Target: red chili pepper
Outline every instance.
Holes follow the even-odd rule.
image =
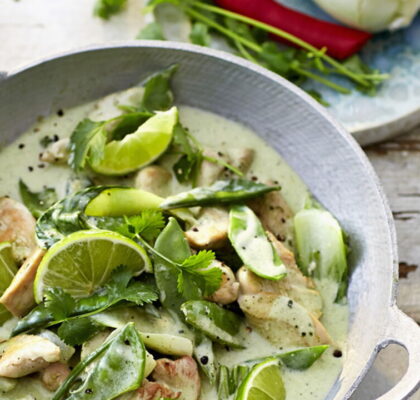
[[[344,59],[358,52],[371,37],[372,35],[366,32],[341,26],[336,24],[320,20],[286,7],[277,3],[273,0],[216,0],[217,4],[226,9],[273,26],[294,35],[320,49],[326,46],[328,54],[338,59]],[[275,36],[275,40],[283,41],[285,40]]]

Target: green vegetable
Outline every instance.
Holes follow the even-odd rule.
[[[206,295],[210,295],[220,287],[222,271],[217,268],[209,268],[209,266],[214,259],[214,253],[210,251],[201,251],[195,255],[191,255],[189,247],[182,230],[177,222],[174,218],[170,218],[167,225],[160,234],[156,241],[154,249],[152,248],[143,241],[142,242],[154,255],[154,270],[157,285],[160,291],[160,296],[162,304],[169,309],[177,310],[179,314],[179,307],[184,301],[192,299],[199,299]],[[173,285],[176,281],[178,286]]]
[[[142,29],[137,36],[136,39],[145,40],[166,40],[163,33],[162,28],[157,22],[151,22]]]
[[[127,325],[111,334],[105,342],[98,348],[84,359],[76,366],[63,384],[54,395],[53,400],[59,400],[63,398],[70,400],[83,400],[87,399],[98,400],[106,399],[111,400],[123,394],[136,389],[140,386],[143,380],[146,360],[146,351],[140,335],[132,323],[128,323]],[[73,385],[80,375],[93,362],[93,367],[89,369],[81,384],[75,390],[71,390]]]
[[[220,365],[218,372],[217,382],[218,400],[224,400],[228,398],[235,393],[236,389],[238,388],[242,381],[249,372],[250,370],[250,366],[243,365],[239,365],[229,369],[226,365]]]
[[[243,205],[237,205],[231,207],[229,218],[229,225],[228,234],[230,241],[244,264],[257,275],[269,280],[278,280],[284,277],[287,272],[286,268],[266,234],[262,225],[258,218],[251,209]]]
[[[147,112],[138,112],[136,111],[103,121],[93,121],[89,119],[84,119],[77,125],[70,138],[70,154],[69,163],[71,167],[77,171],[81,171],[89,164],[99,164],[102,160],[104,156],[106,144],[110,141],[115,140],[121,140],[127,135],[134,132],[148,119],[153,115]]]
[[[170,87],[170,80],[178,68],[178,64],[174,64],[152,75],[144,81],[143,85],[144,87],[144,94],[142,100],[141,109],[151,112],[169,110],[173,104],[173,94]]]
[[[312,366],[314,362],[320,358],[321,356],[329,347],[328,345],[317,345],[319,346],[306,347],[286,352],[271,355],[271,356],[267,358],[275,358],[279,360],[282,364],[288,368],[298,370],[304,370]],[[260,358],[246,361],[243,365],[250,366],[260,363],[266,360],[267,356],[263,358]]]
[[[235,51],[244,58],[270,69],[296,84],[301,85],[309,80],[326,86],[341,93],[350,93],[349,89],[329,79],[329,75],[338,75],[342,76],[355,85],[356,89],[369,94],[375,93],[379,84],[389,77],[385,74],[380,74],[379,71],[373,70],[363,64],[359,65],[353,61],[348,63],[338,61],[326,54],[325,49],[319,49],[289,33],[264,23],[234,12],[215,6],[204,1],[174,0],[157,0],[149,2],[147,10],[152,11],[158,4],[169,3],[179,7],[191,20],[194,28],[198,23],[206,26],[209,33],[224,37]],[[277,36],[294,45],[299,49],[281,47],[275,43],[266,41],[268,34]],[[204,33],[192,35],[191,40],[197,44],[202,44]],[[201,33],[204,28],[199,28]]]
[[[44,211],[54,204],[57,200],[57,195],[55,189],[51,188],[46,188],[42,191],[37,193],[31,191],[25,183],[21,180],[19,180],[19,190],[22,201],[32,214],[36,218],[40,217]]]
[[[132,272],[127,268],[121,267],[114,270],[108,283],[96,293],[91,296],[79,299],[75,299],[61,289],[58,288],[50,289],[46,296],[46,300],[30,312],[30,313],[20,320],[13,331],[13,336],[32,329],[56,325],[68,321],[73,321],[100,313],[117,305],[125,303],[132,303],[138,306],[156,301],[158,297],[154,288],[141,282],[131,280]],[[90,329],[86,323],[78,322],[74,322],[74,324],[83,324]],[[71,324],[67,324],[66,330],[72,329]]]
[[[241,341],[237,336],[241,325],[241,318],[234,313],[225,309],[214,303],[202,300],[190,300],[181,305],[181,309],[184,314],[186,321],[195,328],[202,332],[211,339],[216,342],[238,348],[243,348]]]
[[[223,180],[217,181],[212,185],[208,187],[201,187],[195,188],[189,191],[180,193],[169,197],[162,202],[160,206],[163,209],[169,209],[183,207],[190,207],[201,206],[218,205],[232,203],[239,203],[249,199],[257,197],[269,192],[279,190],[280,186],[269,186],[259,183],[257,183],[243,179],[236,179],[234,180]]]
[[[11,243],[7,242],[1,242],[0,245],[0,297],[9,286],[18,270],[16,263],[13,257],[12,251],[12,247]],[[12,317],[12,315],[7,308],[0,304],[0,326]]]
[[[297,213],[294,218],[294,225],[299,268],[306,274],[318,278],[328,278],[333,280],[338,283],[338,287],[336,301],[339,301],[345,297],[347,289],[348,277],[347,251],[343,232],[337,220],[327,211],[313,208],[315,209],[306,209]]]
[[[99,332],[104,329],[104,327],[96,323],[90,318],[79,318],[81,319],[76,319],[64,321],[60,326],[57,331],[57,333],[62,340],[67,344],[71,346],[81,345],[90,339],[94,336]]]
[[[99,17],[103,19],[109,19],[113,15],[117,14],[122,11],[126,4],[128,0],[97,0],[94,7],[94,14]]]
[[[195,44],[203,46],[209,46],[211,40],[210,36],[208,32],[208,26],[200,22],[197,22],[193,24],[192,29],[190,35],[190,39],[193,44]]]
[[[209,380],[212,385],[215,381],[217,376],[217,369],[215,355],[213,349],[213,342],[203,334],[196,330],[195,333],[195,343],[193,351],[195,359]]]

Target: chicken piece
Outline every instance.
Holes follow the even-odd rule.
[[[256,294],[240,295],[238,302],[242,310],[246,315],[249,322],[268,340],[274,345],[283,346],[310,346],[331,343],[329,337],[324,335],[326,332],[319,321],[304,307],[289,297],[267,292]]]
[[[208,207],[202,209],[196,223],[187,231],[185,233],[187,239],[189,243],[193,248],[202,249],[209,249],[207,248],[215,249],[223,247],[226,243],[228,238],[229,214],[225,208],[217,207]]]
[[[197,178],[197,186],[209,186],[218,180],[225,168],[223,165],[206,160],[203,160],[200,167]],[[206,149],[202,152],[204,157],[209,157],[225,162],[230,162],[229,158],[225,154],[210,149]]]
[[[10,285],[3,294],[0,299],[0,303],[4,305],[12,314],[18,317],[22,317],[34,307],[35,303],[33,290],[33,286],[37,270],[45,252],[42,248],[36,248],[32,255],[27,259],[14,277]]]
[[[151,192],[159,196],[164,197],[168,196],[169,192],[169,184],[172,178],[172,174],[168,170],[161,166],[156,165],[152,165],[144,168],[139,171],[136,176],[135,181],[135,186],[136,188]]]
[[[157,382],[152,382],[145,380],[142,385],[129,400],[159,400],[163,398],[177,399],[181,396],[181,392],[175,392],[165,385]]]
[[[239,292],[239,283],[236,278],[232,270],[225,264],[215,259],[209,267],[210,268],[215,267],[221,269],[222,273],[222,279],[221,284],[218,290],[208,297],[208,300],[224,305],[229,304],[237,300]]]
[[[255,152],[252,148],[234,148],[229,150],[230,164],[238,169],[245,174],[249,169],[254,160]]]
[[[157,382],[166,385],[175,392],[181,392],[179,399],[182,400],[198,400],[200,395],[201,385],[199,373],[196,363],[192,357],[188,356],[184,356],[174,361],[164,358],[158,360],[155,368],[152,374],[153,379]]]
[[[40,161],[57,164],[62,164],[67,163],[70,153],[69,147],[70,143],[70,138],[64,138],[52,143],[41,153],[39,157]]]
[[[5,343],[4,348],[0,356],[0,376],[11,378],[19,378],[28,375],[46,368],[52,363],[60,361],[60,348],[50,341],[39,336],[23,334],[25,335],[19,335],[9,340]]]
[[[40,372],[40,378],[42,383],[48,390],[52,391],[56,391],[62,384],[66,379],[70,373],[69,367],[65,364],[60,362],[55,363],[51,364],[46,368]]]
[[[32,252],[36,248],[35,233],[35,226],[36,222],[33,216],[25,206],[19,202],[9,198],[3,197],[0,200],[0,242],[6,241],[11,242],[12,246],[13,256],[18,263],[23,262]]]
[[[266,194],[262,197],[253,200],[248,203],[249,206],[259,218],[265,230],[272,232],[279,240],[284,241],[292,237],[292,225],[291,223],[293,215],[292,211],[279,191],[274,191]]]

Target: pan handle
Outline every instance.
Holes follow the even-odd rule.
[[[390,344],[399,344],[407,350],[409,359],[409,364],[406,373],[396,385],[385,394],[376,400],[405,400],[420,388],[420,328],[415,321],[406,315],[395,306],[392,306],[390,314],[390,318],[387,330],[384,335],[384,340],[378,346],[377,351],[378,351]]]

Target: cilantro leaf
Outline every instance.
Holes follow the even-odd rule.
[[[136,38],[136,39],[149,40],[166,40],[163,33],[162,28],[159,23],[155,22],[151,22],[142,29],[138,34]]]
[[[208,26],[200,22],[195,22],[192,27],[191,32],[189,36],[191,42],[194,44],[208,47],[210,44],[211,38],[210,38]]]
[[[54,188],[46,188],[42,191],[37,193],[31,191],[25,183],[21,180],[19,180],[19,190],[22,200],[25,205],[33,215],[36,218],[40,217],[43,213],[46,210],[55,203],[57,202],[57,194]]]
[[[90,339],[99,332],[105,328],[98,324],[89,318],[80,318],[66,321],[60,325],[57,331],[59,337],[68,345],[73,346],[80,345]]]
[[[103,145],[102,152],[105,144],[102,138],[95,138],[95,136],[103,136],[105,132],[104,129],[104,122],[96,122],[89,119],[84,119],[77,125],[70,138],[70,153],[69,164],[74,170],[79,171],[85,168],[91,147],[94,147],[94,158],[96,161],[100,161],[100,146]]]
[[[165,69],[154,74],[149,77],[143,82],[144,90],[144,94],[142,99],[141,108],[143,110],[151,112],[168,110],[173,104],[173,94],[170,87],[170,80],[178,68],[178,64],[173,64]]]
[[[76,302],[74,298],[69,294],[65,292],[60,288],[50,288],[45,295],[45,306],[47,310],[51,313],[54,319],[59,320],[65,319],[73,313],[74,313],[76,306]]]
[[[125,217],[125,222],[117,228],[118,232],[132,239],[136,238],[138,235],[142,236],[145,240],[150,241],[154,240],[158,236],[160,232],[163,228],[165,224],[164,218],[162,212],[155,210],[145,210],[139,215],[135,216]]]
[[[99,17],[103,19],[108,19],[113,15],[118,13],[122,11],[122,10],[125,6],[127,2],[127,0],[97,0],[94,7],[94,14]]]

